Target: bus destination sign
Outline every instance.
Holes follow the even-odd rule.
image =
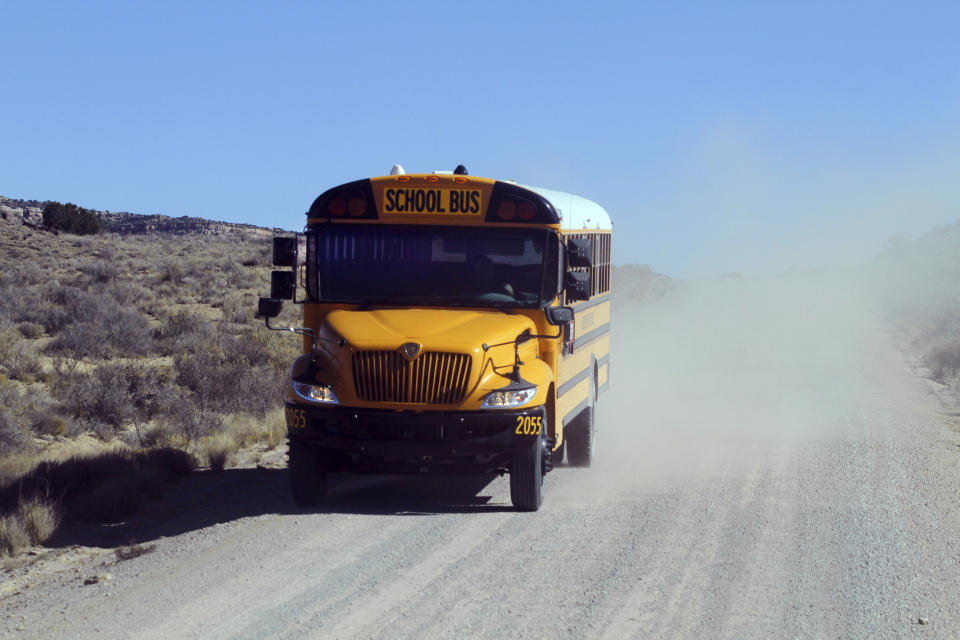
[[[384,188],[383,207],[383,212],[387,214],[417,214],[442,215],[480,216],[482,212],[482,192],[478,189],[457,189],[407,187],[409,188]]]

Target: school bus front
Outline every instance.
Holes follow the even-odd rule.
[[[577,297],[577,278],[564,277],[568,258],[557,214],[548,200],[516,185],[464,175],[391,175],[358,181],[329,190],[316,199],[308,213],[305,262],[300,283],[304,294],[304,351],[291,368],[286,410],[290,445],[289,460],[292,493],[299,504],[315,504],[324,494],[327,474],[336,472],[489,474],[510,473],[512,502],[521,510],[535,510],[541,505],[543,475],[551,469],[551,453],[561,438],[556,411],[556,372],[572,329],[572,310],[558,305],[565,290],[568,301]],[[289,287],[272,298],[289,297]]]

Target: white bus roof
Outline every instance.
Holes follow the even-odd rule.
[[[518,184],[519,186],[539,194],[551,202],[559,214],[562,228],[574,230],[582,229],[597,230],[612,230],[612,224],[609,214],[598,204],[585,198],[564,192]]]

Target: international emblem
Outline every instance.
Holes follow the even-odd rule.
[[[421,345],[413,342],[405,343],[401,346],[401,351],[404,357],[409,361],[413,361],[420,353]]]

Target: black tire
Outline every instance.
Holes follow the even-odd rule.
[[[321,503],[327,494],[327,476],[320,453],[316,447],[304,442],[288,437],[288,466],[292,496],[296,505],[303,507],[315,506]]]
[[[543,490],[545,439],[541,437],[522,450],[514,453],[510,475],[510,482],[511,500],[515,508],[520,511],[537,511],[543,503]]]
[[[567,430],[566,436],[567,448],[567,460],[570,465],[576,467],[590,467],[593,461],[595,445],[595,392],[592,385],[589,398],[588,405],[571,423]]]

